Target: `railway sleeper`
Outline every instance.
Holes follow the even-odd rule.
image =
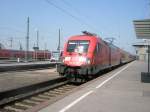
[[[4,109],[12,110],[18,112],[22,112],[24,110],[28,109],[28,108],[16,105],[12,105],[10,106],[6,106]]]
[[[15,105],[25,107],[25,108],[29,108],[34,107],[28,104],[27,104],[20,102],[22,103],[15,103]]]
[[[26,100],[22,101],[24,102],[36,105],[41,103],[36,101],[35,101],[31,99],[32,100]]]
[[[7,110],[11,112],[13,111],[16,112],[22,112],[24,110],[16,108],[15,108],[11,106],[7,106],[3,109],[6,110]]]
[[[40,103],[37,103],[37,104],[34,102],[35,103],[31,102],[23,101],[20,103],[27,105],[34,106],[38,104]]]
[[[50,97],[55,97],[56,96],[53,92],[53,94],[49,92],[45,92],[47,93],[44,93],[44,95],[48,95]]]
[[[25,110],[28,109],[27,107],[19,105],[12,105],[12,107],[19,109]]]
[[[57,94],[57,95],[62,93],[58,91],[50,91],[49,93],[53,94]]]
[[[50,97],[43,94],[42,95],[38,95],[38,97],[45,99],[50,99]]]
[[[33,97],[29,100],[37,102],[42,102],[46,100],[40,98],[34,97]]]

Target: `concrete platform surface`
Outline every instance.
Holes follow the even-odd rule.
[[[56,78],[60,77],[56,71],[56,69],[55,68],[51,69],[47,69],[39,70],[28,71],[14,72],[16,71],[0,73],[0,92],[14,89],[21,87],[22,87],[38,83],[45,81],[46,81]]]
[[[14,66],[24,65],[28,65],[39,64],[47,64],[56,63],[54,62],[47,61],[43,61],[31,62],[9,62],[11,63],[5,62],[7,63],[0,61],[0,67]]]
[[[147,66],[145,62],[135,61],[131,63],[130,63],[119,68],[96,79],[91,81],[84,85],[77,91],[64,98],[53,104],[48,106],[38,112],[150,112],[150,83],[141,83],[141,76],[140,78],[141,72],[147,71]]]

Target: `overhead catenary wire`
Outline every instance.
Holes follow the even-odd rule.
[[[63,8],[60,7],[51,1],[49,0],[44,0],[50,5],[51,5],[59,10],[64,13],[71,17],[75,20],[79,22],[80,24],[85,25],[90,28],[96,32],[97,32],[97,29],[96,29],[92,26],[83,20],[69,12],[70,11],[67,11]]]
[[[80,10],[75,7],[67,1],[65,0],[61,0],[61,2],[62,2],[69,7],[70,7],[77,13],[81,16],[87,19],[90,18],[88,16],[82,13],[81,12]]]

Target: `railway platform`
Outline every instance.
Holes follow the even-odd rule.
[[[145,72],[147,70],[147,66],[146,62],[138,61],[134,61],[110,72],[95,79],[83,85],[82,86],[78,91],[76,91],[68,96],[67,96],[51,105],[48,106],[38,111],[41,112],[150,112],[150,84],[148,83],[142,83],[141,80],[141,72]]]
[[[14,71],[19,70],[24,70],[31,69],[40,68],[55,67],[56,66],[56,62],[44,61],[40,61],[36,62],[30,62],[22,63],[24,62],[16,63],[18,62],[12,63],[0,63],[0,72]]]
[[[20,65],[24,65],[37,64],[46,64],[51,62],[49,61],[34,61],[24,62],[10,61],[6,61],[0,60],[0,66],[9,66]]]
[[[52,68],[50,69],[46,69],[26,71],[15,72],[17,71],[6,72],[0,73],[0,92],[3,92],[16,89],[19,88],[20,88],[28,86],[35,84],[41,83],[44,82],[55,79],[60,77],[56,71],[56,68]]]

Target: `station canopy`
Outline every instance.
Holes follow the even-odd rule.
[[[136,34],[137,38],[140,39],[150,39],[150,19],[145,19],[141,20],[135,20],[133,21]]]

